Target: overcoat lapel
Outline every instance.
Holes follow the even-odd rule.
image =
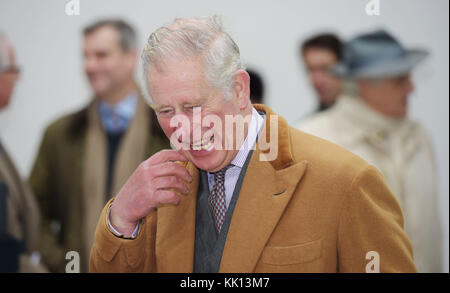
[[[272,232],[276,226],[286,207],[296,187],[303,176],[307,165],[305,160],[281,170],[275,170],[269,162],[259,160],[260,151],[257,147],[252,157],[244,179],[237,203],[231,221],[223,253],[219,272],[253,272],[257,262]]]
[[[82,216],[81,229],[83,237],[82,248],[86,257],[81,263],[89,264],[89,252],[94,239],[96,224],[101,210],[105,203],[105,191],[107,163],[107,150],[106,135],[102,128],[101,123],[97,109],[97,100],[95,100],[88,106],[88,126],[86,132],[86,138],[83,151],[84,155],[83,159],[82,176],[82,193],[81,198]]]

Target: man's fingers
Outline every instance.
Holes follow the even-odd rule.
[[[176,193],[176,192],[169,190],[158,190],[155,193],[156,198],[157,196],[157,202],[160,204],[178,204],[180,200],[180,198]]]
[[[191,176],[185,167],[179,164],[172,162],[166,162],[161,164],[152,166],[149,170],[154,178],[165,176],[175,176],[187,182],[191,182],[192,181],[192,177]]]
[[[173,162],[176,161],[182,161],[184,162],[188,160],[181,154],[177,151],[173,150],[162,150],[151,157],[148,161],[149,164],[153,165],[171,161]]]
[[[164,189],[173,188],[177,190],[182,193],[187,194],[189,191],[185,183],[183,182],[175,176],[164,176],[162,177],[158,177],[153,180],[153,184],[155,185],[156,189]]]

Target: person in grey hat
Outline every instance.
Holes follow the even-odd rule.
[[[441,272],[441,246],[442,238],[438,211],[435,161],[432,144],[429,136],[423,127],[408,116],[408,99],[414,88],[410,75],[412,69],[429,55],[426,50],[406,49],[392,36],[384,30],[380,30],[358,36],[344,44],[342,63],[332,68],[332,73],[344,81],[344,90],[333,108],[305,119],[298,124],[296,128],[331,141],[353,152],[375,166],[383,173],[390,188],[396,196],[402,208],[405,218],[404,227],[413,244],[415,263],[419,272]]]

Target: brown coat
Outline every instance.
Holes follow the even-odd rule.
[[[81,272],[88,272],[89,255],[98,218],[106,201],[107,195],[105,190],[107,166],[107,137],[101,125],[95,98],[89,106],[76,113],[65,116],[52,123],[46,130],[35,162],[30,177],[30,184],[38,200],[42,213],[43,218],[39,240],[39,248],[43,260],[52,272],[64,272],[68,260],[64,259],[68,251],[79,252]],[[154,113],[141,96],[138,101],[136,113],[128,128],[120,142],[114,163],[113,169],[111,194],[116,194],[120,188],[138,165],[142,161],[161,149],[169,147],[168,141],[158,124]]]
[[[20,257],[19,262],[19,272],[47,272],[43,266],[33,264],[30,259],[30,254],[37,249],[37,240],[39,232],[40,215],[38,206],[35,199],[28,186],[23,181],[10,158],[3,145],[0,144],[0,182],[6,185],[8,191],[8,195],[6,203],[6,212],[7,232],[10,236],[19,241],[23,241],[24,245],[25,251]]]
[[[365,272],[367,264],[366,253],[376,251],[379,256],[380,272],[415,272],[411,244],[403,229],[403,217],[398,202],[388,188],[379,172],[360,158],[334,144],[289,127],[284,119],[278,116],[278,157],[272,161],[263,161],[259,159],[261,151],[258,144],[252,156],[232,218],[220,266],[220,272]],[[103,211],[97,227],[94,245],[91,253],[90,268],[91,272],[193,272],[196,198],[200,172],[191,162],[186,167],[194,179],[189,186],[190,194],[182,196],[178,206],[170,205],[161,206],[143,219],[138,236],[133,240],[116,238],[108,229],[106,223],[106,206]],[[274,114],[267,106],[255,105],[257,109],[266,112],[268,119]]]

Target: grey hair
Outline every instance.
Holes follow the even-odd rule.
[[[8,63],[10,62],[9,57],[8,51],[9,41],[5,35],[0,31],[0,72],[7,68],[10,64]]]
[[[366,79],[344,79],[342,81],[342,93],[349,95],[358,96],[360,95],[360,81],[364,80],[368,81],[370,84],[375,86],[380,84],[382,78],[370,78]]]
[[[104,19],[106,20],[101,20],[94,23],[88,26],[83,29],[83,34],[86,36],[90,34],[103,27],[108,26],[112,27],[118,32],[120,45],[123,51],[127,52],[132,49],[137,49],[137,38],[136,33],[134,29],[131,25],[124,21],[119,19]]]
[[[149,70],[153,65],[159,72],[163,71],[163,64],[166,59],[185,60],[197,57],[201,58],[205,72],[205,77],[210,84],[222,91],[226,99],[230,100],[232,97],[232,90],[234,86],[234,76],[237,70],[241,69],[245,69],[241,61],[239,48],[229,35],[223,29],[221,19],[217,16],[206,18],[194,18],[188,19],[176,18],[173,23],[168,26],[161,27],[151,34],[143,50],[142,55],[144,77],[144,81],[147,81]]]

